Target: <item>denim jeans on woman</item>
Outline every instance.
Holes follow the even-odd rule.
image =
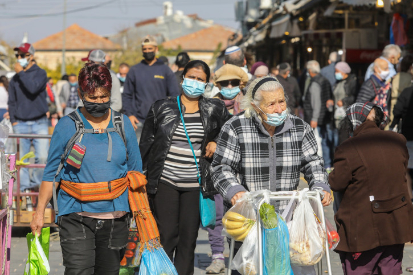
[[[35,164],[45,164],[47,160],[48,151],[49,147],[49,139],[20,139],[20,158],[26,154],[30,151],[31,144],[33,144],[35,152]],[[37,120],[27,121],[17,120],[17,124],[13,126],[13,131],[17,134],[40,134],[44,135],[48,134],[48,120],[46,116]],[[20,188],[23,192],[23,190],[36,187],[40,185],[43,175],[44,169],[34,168],[31,177],[28,168],[22,168],[20,172]]]

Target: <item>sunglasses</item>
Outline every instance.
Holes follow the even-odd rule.
[[[24,58],[30,56],[30,54],[29,54],[23,53],[25,54],[15,54],[15,57],[17,58],[21,57],[19,58]]]
[[[224,81],[220,81],[219,83],[222,87],[226,87],[230,85],[230,84],[234,87],[239,86],[240,84],[240,80],[226,80]]]

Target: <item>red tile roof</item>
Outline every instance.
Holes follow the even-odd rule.
[[[162,45],[165,49],[170,49],[177,50],[181,46],[182,50],[191,51],[215,51],[221,42],[221,50],[227,47],[228,39],[234,34],[234,30],[220,25],[213,25],[213,26],[200,30],[191,34],[186,35],[169,41],[164,42]]]
[[[121,46],[103,37],[93,33],[83,28],[76,24],[73,24],[66,29],[66,50],[90,50],[94,49],[111,50],[116,50],[121,48]],[[34,43],[33,44],[35,50],[62,50],[63,30],[62,32],[56,33]]]

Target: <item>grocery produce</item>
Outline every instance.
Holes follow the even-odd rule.
[[[228,235],[235,239],[237,241],[243,241],[250,231],[252,227],[255,223],[255,221],[251,219],[248,219],[240,214],[233,212],[227,212],[227,213],[222,220],[223,224],[224,227]]]
[[[329,249],[334,249],[336,245],[336,243],[337,245],[340,239],[338,233],[335,231],[329,231],[327,235],[328,235]]]
[[[293,274],[291,268],[289,250],[289,235],[287,226],[285,222],[275,211],[275,207],[267,203],[263,203],[259,210],[262,223],[264,228],[263,233],[263,251],[264,275],[289,275]]]

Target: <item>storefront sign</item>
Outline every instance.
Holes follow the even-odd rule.
[[[344,60],[348,63],[371,63],[377,58],[381,56],[382,52],[381,50],[370,50],[350,49],[346,49],[346,60]]]

